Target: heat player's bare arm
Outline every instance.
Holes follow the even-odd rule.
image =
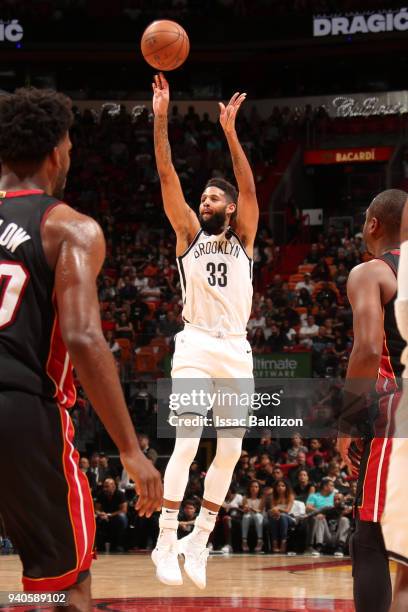
[[[61,334],[77,373],[91,403],[121,453],[121,458],[128,472],[135,481],[138,488],[143,491],[141,512],[150,514],[159,504],[162,495],[160,477],[144,460],[144,456],[140,449],[123,395],[115,363],[102,332],[96,280],[105,259],[105,242],[101,228],[94,220],[78,213],[66,205],[58,205],[48,216],[42,228],[42,237],[45,254],[50,266],[55,272],[55,293]]]
[[[381,260],[373,260],[355,267],[350,273],[347,285],[347,293],[353,312],[353,322],[354,342],[347,373],[347,379],[361,378],[370,381],[376,380],[381,358],[384,335],[384,322],[383,307],[395,296],[396,286],[396,280],[392,271],[386,263]]]

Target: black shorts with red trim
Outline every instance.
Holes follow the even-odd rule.
[[[359,518],[364,521],[380,522],[384,510],[389,463],[393,440],[395,414],[401,395],[399,392],[380,397],[378,401],[378,412],[374,426],[376,436],[365,444],[360,464],[356,497],[356,506]]]
[[[92,562],[95,533],[94,509],[87,478],[78,468],[78,454],[72,444],[74,429],[68,412],[53,401],[18,391],[0,391],[0,461],[3,491],[0,497],[0,513],[3,517],[7,534],[18,551],[23,565],[23,584],[26,591],[55,591],[68,588],[85,578]]]

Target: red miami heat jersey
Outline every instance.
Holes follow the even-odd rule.
[[[391,393],[398,389],[398,379],[401,378],[404,367],[401,363],[401,355],[406,346],[406,343],[399,332],[395,316],[395,302],[397,295],[397,291],[393,298],[384,307],[384,333],[383,348],[376,388],[377,392],[382,393]],[[397,277],[400,250],[396,249],[386,253],[378,258],[385,262]]]
[[[0,192],[0,390],[18,390],[48,398],[53,398],[64,407],[69,408],[75,403],[76,395],[70,360],[61,336],[54,290],[54,273],[48,266],[43,249],[41,237],[41,226],[50,210],[61,202],[39,190]]]

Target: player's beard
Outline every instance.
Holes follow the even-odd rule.
[[[202,228],[207,234],[213,235],[217,235],[221,234],[225,227],[227,223],[226,214],[222,211],[218,212],[214,212],[208,219],[204,220],[201,214],[199,216],[199,221]]]

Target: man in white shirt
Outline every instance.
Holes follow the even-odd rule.
[[[315,320],[313,315],[308,315],[306,323],[303,323],[300,329],[299,333],[300,343],[307,347],[311,348],[313,344],[313,339],[317,337],[319,332],[319,326],[315,324]]]
[[[264,328],[265,326],[265,318],[262,314],[260,309],[259,308],[255,308],[253,312],[253,317],[250,318],[248,322],[247,327],[251,331],[258,327],[260,327]]]

